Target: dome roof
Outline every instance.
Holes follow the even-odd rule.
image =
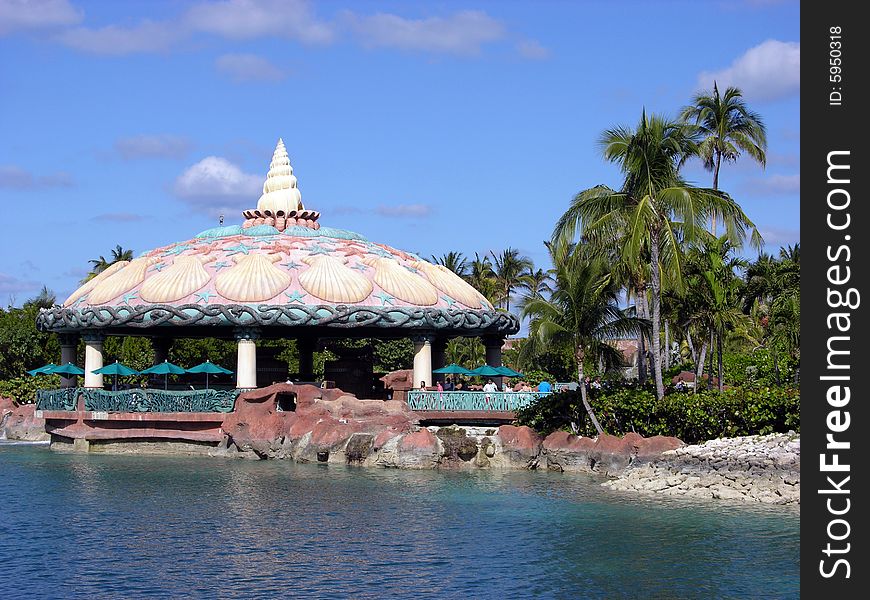
[[[37,320],[41,329],[61,331],[107,328],[141,328],[165,325],[297,326],[392,328],[452,331],[456,334],[515,333],[520,327],[515,316],[496,310],[476,289],[446,268],[384,244],[372,243],[359,234],[316,224],[309,220],[279,219],[283,230],[276,229],[273,214],[286,212],[267,209],[241,226],[219,227],[202,232],[193,238],[149,251],[132,260],[115,263],[72,293],[62,307],[44,311]],[[263,189],[267,194],[295,189],[295,176],[292,188]],[[289,161],[278,160],[279,166],[289,170]],[[274,158],[268,177],[273,178],[276,162]],[[285,152],[281,141],[275,155]],[[307,223],[304,227],[290,222]]]

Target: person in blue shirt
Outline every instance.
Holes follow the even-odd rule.
[[[541,392],[547,393],[552,391],[552,389],[551,384],[547,381],[541,381],[538,386],[538,391]]]

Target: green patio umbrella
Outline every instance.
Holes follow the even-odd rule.
[[[524,375],[506,366],[499,366],[494,369],[499,372],[502,376],[511,377],[521,377]]]
[[[41,374],[50,374],[52,368],[58,366],[53,363],[49,363],[45,365],[32,370],[27,371],[28,374],[34,377]]]
[[[72,375],[83,375],[85,374],[84,370],[70,362],[66,363],[68,364],[53,367],[45,371],[45,373],[57,374]]]
[[[483,365],[471,371],[472,374],[487,377],[494,377],[503,376],[503,374],[494,367],[487,365]]]
[[[226,369],[207,360],[200,364],[185,370],[189,373],[206,373],[206,389],[208,389],[208,374],[232,374],[233,371]]]
[[[185,369],[166,360],[163,362],[148,368],[141,371],[142,374],[165,374],[165,389],[168,389],[168,374],[185,374]]]
[[[456,364],[450,364],[450,365],[437,369],[435,369],[431,372],[442,374],[452,374],[473,375],[474,373],[470,370]]]
[[[117,379],[118,375],[126,376],[139,374],[139,371],[138,371],[120,363],[116,360],[115,362],[92,371],[95,374],[103,374],[114,375],[113,390],[117,390]]]

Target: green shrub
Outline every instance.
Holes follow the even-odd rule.
[[[29,404],[35,402],[37,389],[55,389],[60,387],[61,380],[59,375],[40,375],[36,377],[26,375],[22,377],[15,377],[3,380],[0,380],[0,397],[11,398],[19,404]]]
[[[598,394],[590,394],[590,402],[601,425],[607,433],[621,435],[633,431],[645,437],[657,435],[674,436],[688,443],[696,443],[719,437],[730,437],[800,430],[800,396],[797,388],[778,386],[757,386],[730,389],[720,393],[715,390],[698,393],[679,392],[666,395],[662,401],[658,401],[651,390],[644,388],[623,388]],[[571,430],[571,423],[575,424],[582,435],[593,436],[597,433],[585,414],[579,391],[563,391],[542,398],[516,413],[518,422],[531,427],[544,434],[560,429]]]

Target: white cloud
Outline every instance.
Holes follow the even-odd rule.
[[[273,64],[266,59],[252,54],[226,54],[219,57],[215,63],[218,70],[236,82],[255,81],[280,81],[286,78],[287,72]]]
[[[520,55],[525,58],[535,60],[541,60],[549,58],[550,54],[549,50],[538,42],[534,40],[525,40],[517,43],[517,50]]]
[[[63,172],[58,172],[47,175],[35,175],[31,172],[14,165],[0,165],[0,189],[32,190],[37,189],[65,187],[71,187],[75,184],[72,177],[69,173]]]
[[[149,158],[165,158],[176,159],[183,158],[191,151],[192,143],[185,137],[166,134],[157,134],[155,135],[140,135],[120,138],[115,141],[114,148],[120,157],[126,160]]]
[[[222,157],[209,156],[188,168],[176,180],[173,187],[174,194],[195,208],[204,209],[211,214],[253,208],[262,191],[264,177],[243,172],[239,167]]]
[[[249,39],[266,36],[285,37],[307,43],[327,43],[332,41],[334,35],[331,25],[317,20],[307,2],[300,0],[224,0],[217,2],[200,3],[194,6],[186,13],[185,20],[191,29],[233,39]]]
[[[58,40],[70,47],[84,52],[101,55],[119,56],[138,53],[166,52],[177,42],[183,38],[186,32],[172,24],[146,20],[132,27],[126,27],[111,25],[97,29],[79,27],[66,31],[58,36]]]
[[[748,100],[767,101],[781,99],[798,93],[800,89],[800,44],[796,42],[784,42],[776,40],[768,40],[748,50],[727,68],[711,72],[702,72],[698,78],[698,86],[702,89],[710,89],[714,80],[718,83],[720,89],[730,86],[740,87]]]
[[[370,16],[361,16],[351,13],[345,13],[344,18],[345,22],[359,37],[364,46],[371,47],[397,48],[403,50],[421,51],[462,55],[479,55],[482,45],[503,39],[506,30],[500,22],[480,11],[460,11],[449,17],[432,17],[424,19],[408,19],[392,14],[381,13]]]
[[[0,0],[0,36],[13,32],[39,30],[74,25],[82,20],[82,12],[74,7],[66,0]]]
[[[390,217],[405,218],[428,217],[432,212],[432,206],[424,204],[402,204],[390,206],[382,205],[376,209],[376,213],[382,216]]]
[[[800,174],[788,175],[775,174],[764,178],[754,178],[747,181],[744,186],[748,191],[756,195],[780,195],[797,194],[800,190]]]

